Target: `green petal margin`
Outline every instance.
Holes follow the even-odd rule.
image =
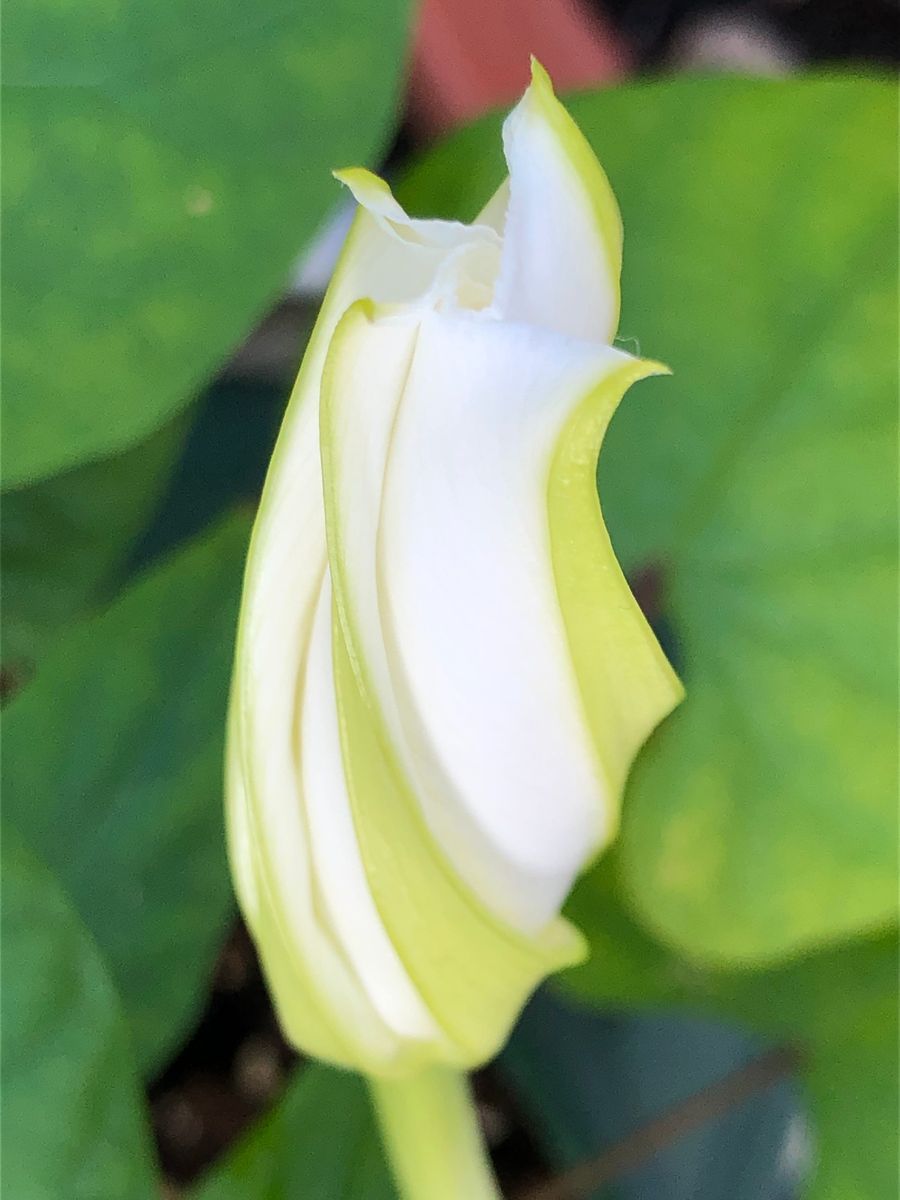
[[[597,456],[606,428],[621,398],[632,383],[655,374],[667,374],[667,368],[646,360],[633,360],[610,375],[576,410],[559,438],[551,465],[548,487],[548,514],[552,561],[559,602],[588,723],[607,786],[610,818],[607,840],[616,835],[623,787],[633,758],[657,724],[677,705],[684,692],[636,601],[618,563],[600,509],[595,480]]]

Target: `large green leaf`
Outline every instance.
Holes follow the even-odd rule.
[[[898,950],[896,937],[888,933],[815,954],[768,970],[732,971],[692,964],[640,928],[622,895],[615,852],[579,881],[567,911],[587,935],[592,950],[590,960],[566,974],[565,984],[593,1005],[658,1009],[662,1004],[735,1020],[774,1039],[798,1043],[807,1057],[804,1081],[814,1125],[815,1168],[810,1193],[817,1200],[880,1200],[891,1193],[897,1170],[898,1060],[897,1054]]]
[[[885,925],[896,906],[896,630],[893,622],[896,545],[896,325],[895,96],[890,84],[853,77],[757,81],[719,78],[666,80],[574,99],[571,109],[600,154],[622,205],[626,229],[622,335],[673,366],[675,379],[647,382],[626,399],[612,425],[600,464],[601,493],[614,544],[628,568],[655,562],[662,570],[665,606],[679,645],[688,699],[648,745],[629,784],[623,828],[625,875],[646,922],[695,956],[722,961],[766,960]],[[496,121],[466,131],[412,173],[402,196],[418,210],[473,215],[501,174]]]
[[[159,503],[181,445],[186,421],[177,418],[139,445],[120,454],[82,466],[5,494],[0,505],[0,533],[3,571],[2,660],[14,673],[28,673],[33,663],[61,626],[100,599]]]
[[[370,159],[384,146],[394,108],[408,7],[406,0],[334,0],[329,4],[228,0],[215,4],[88,0],[76,5],[35,0],[10,7],[4,25],[4,296],[5,486],[120,449],[154,429],[190,398],[282,286],[294,257],[338,195],[329,169]]]
[[[359,1077],[316,1064],[302,1068],[272,1112],[218,1165],[194,1195],[194,1200],[347,1200],[395,1200],[395,1192],[386,1167],[365,1086]]]
[[[257,503],[291,385],[291,379],[279,384],[236,380],[219,380],[208,389],[200,401],[175,474],[150,527],[144,533],[128,567],[150,562],[197,534],[239,505]],[[297,360],[302,356],[298,345]]]
[[[36,681],[12,704],[4,722],[4,812],[57,873],[104,954],[125,1005],[143,1068],[155,1066],[195,1013],[232,906],[223,844],[221,774],[226,699],[242,564],[250,524],[244,517],[234,518],[142,579],[101,615],[70,630],[47,659]]]
[[[50,872],[28,851],[12,829],[4,828],[2,842],[3,905],[2,910],[3,969],[2,1014],[3,1101],[2,1146],[4,1195],[21,1200],[123,1200],[152,1200],[158,1193],[149,1138],[127,1030],[118,999],[94,943]]]

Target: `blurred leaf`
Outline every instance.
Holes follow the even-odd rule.
[[[695,1009],[739,1019],[756,1030],[775,1037],[839,1040],[845,1034],[850,1010],[861,1022],[891,1006],[898,985],[898,951],[895,931],[847,943],[841,947],[809,954],[771,969],[731,970],[685,959],[640,927],[622,891],[620,852],[614,849],[580,879],[564,911],[583,930],[591,945],[591,957],[580,966],[567,970],[561,978],[576,994],[596,1004],[633,1008],[688,1004]]]
[[[267,0],[251,5],[229,0],[216,4],[109,4],[94,0],[71,6],[37,0],[10,9],[4,29],[5,378],[4,485],[17,484],[120,449],[150,433],[190,398],[283,286],[293,259],[339,196],[330,169],[377,157],[391,131],[408,11],[406,0],[336,0],[328,5]]]
[[[772,80],[687,79],[632,86],[574,99],[571,110],[597,149],[620,199],[627,229],[622,341],[674,366],[674,380],[649,381],[627,397],[612,425],[600,464],[601,492],[614,543],[627,567],[656,562],[662,569],[666,612],[678,638],[688,698],[646,748],[630,781],[623,825],[623,871],[645,921],[692,955],[727,961],[767,960],[888,924],[896,908],[896,630],[894,626],[897,355],[895,96],[890,83],[854,78]],[[489,121],[453,140],[416,170],[401,193],[414,210],[473,215],[501,175],[496,122]]]
[[[132,564],[140,566],[170,551],[172,546],[193,537],[240,503],[257,503],[291,386],[290,379],[279,385],[262,382],[218,380],[204,394],[196,406],[196,415],[171,483],[151,525],[136,548]]]
[[[545,987],[531,1000],[499,1062],[555,1168],[564,1169],[600,1154],[646,1129],[650,1122],[739,1069],[759,1052],[758,1041],[725,1024],[679,1015],[600,1013],[572,1004]],[[727,1197],[731,1200],[794,1200],[798,1173],[790,1170],[782,1150],[798,1118],[792,1082],[782,1079],[731,1108],[679,1133],[663,1146],[646,1141],[631,1170],[619,1172],[595,1193],[618,1200],[689,1200]]]
[[[898,947],[895,935],[886,934],[811,955],[773,969],[735,972],[687,962],[638,927],[618,889],[616,853],[607,856],[580,881],[566,911],[587,935],[593,949],[589,962],[565,974],[565,983],[579,996],[595,1005],[657,1008],[663,1004],[735,1020],[773,1039],[796,1041],[809,1054],[805,1084],[815,1128],[817,1170],[810,1195],[826,1200],[847,1196],[855,1200],[877,1200],[890,1193],[889,1181],[896,1179],[898,1094],[897,1018]]]
[[[5,812],[59,876],[106,958],[131,1023],[141,1065],[146,1071],[156,1065],[195,1013],[232,906],[224,852],[221,789],[224,718],[241,573],[249,529],[247,517],[231,519],[141,580],[101,615],[71,629],[48,658],[37,680],[12,704],[6,716],[3,759]]]
[[[170,476],[185,433],[185,421],[179,418],[162,428],[143,443],[123,453],[63,473],[5,494],[0,507],[3,571],[3,662],[17,670],[30,667],[60,627],[98,601],[156,508]]]
[[[869,1012],[844,1011],[845,1027],[841,1033],[836,1032],[828,1043],[819,1046],[806,1083],[815,1115],[819,1168],[809,1193],[809,1200],[877,1200],[895,1195],[900,1169],[898,1158],[897,997],[887,988],[878,1006],[871,1006]]]
[[[395,1200],[396,1195],[386,1168],[365,1087],[361,1078],[317,1064],[302,1067],[277,1105],[210,1175],[193,1195],[194,1200],[342,1200]]]
[[[95,946],[50,872],[27,851],[12,829],[4,828],[2,842],[3,905],[2,910],[3,971],[2,1014],[3,1103],[3,1194],[20,1200],[123,1200],[153,1199],[159,1193],[127,1029],[118,1000]]]

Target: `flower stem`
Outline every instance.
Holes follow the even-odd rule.
[[[397,1184],[403,1200],[498,1200],[501,1194],[494,1179],[487,1157],[466,1076],[447,1068],[431,1067],[408,1078],[395,1079],[369,1078],[373,1101]]]

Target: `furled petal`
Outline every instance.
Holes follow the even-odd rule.
[[[598,503],[596,466],[599,448],[611,417],[626,390],[636,381],[653,374],[668,374],[668,367],[620,354],[616,364],[570,415],[556,442],[550,466],[547,493],[548,530],[556,592],[592,740],[602,771],[606,793],[612,800],[608,813],[605,841],[617,833],[621,794],[634,757],[655,727],[683,698],[683,687],[654,636],[618,564]]]
[[[344,318],[336,336],[326,375],[322,436],[330,551],[354,660],[363,663],[394,747],[435,838],[461,877],[493,912],[522,931],[539,930],[556,912],[576,873],[616,823],[618,791],[610,788],[590,735],[553,574],[547,504],[551,460],[560,433],[571,416],[607,381],[621,386],[653,368],[613,349],[567,339],[546,331],[459,314],[426,316],[419,326],[392,318],[377,320],[370,309]],[[638,610],[615,597],[627,628]],[[637,612],[642,638],[656,645]],[[605,574],[614,560],[606,538]],[[605,634],[615,643],[618,620]],[[596,558],[597,536],[587,552]]]
[[[583,716],[554,586],[547,534],[546,491],[551,451],[561,423],[619,353],[521,325],[433,315],[423,325],[396,426],[384,483],[379,568],[384,632],[392,651],[393,682],[405,702],[406,732],[421,768],[419,792],[430,824],[460,874],[501,917],[527,932],[542,927],[558,910],[577,871],[603,839],[607,802]]]
[[[345,960],[335,931],[320,922],[302,786],[302,749],[297,747],[298,715],[315,611],[327,566],[318,433],[318,397],[324,358],[337,320],[358,297],[369,294],[387,303],[415,302],[431,290],[446,258],[475,241],[483,244],[492,234],[469,235],[462,226],[439,230],[432,245],[422,227],[412,240],[397,237],[380,216],[360,207],[305,356],[272,459],[248,557],[232,693],[226,786],[230,856],[241,903],[250,921],[272,979],[284,1026],[292,1038],[316,1054],[341,1061],[391,1061],[399,1046]]]
[[[507,320],[520,321],[589,340],[611,343],[618,324],[622,237],[621,220],[616,201],[604,172],[580,130],[557,99],[544,69],[533,59],[531,85],[503,126],[504,149],[510,174],[510,197],[506,215],[501,272],[495,299],[496,312]]]
[[[495,916],[457,875],[459,865],[443,840],[441,829],[426,829],[421,808],[422,789],[433,785],[420,743],[408,737],[409,716],[396,692],[381,620],[377,555],[382,495],[398,408],[406,405],[426,330],[435,318],[416,319],[395,315],[378,320],[371,305],[361,304],[348,312],[335,335],[324,376],[321,419],[326,517],[340,628],[335,631],[335,669],[347,776],[356,829],[376,904],[409,972],[440,1023],[455,1041],[460,1062],[479,1062],[500,1044],[522,999],[548,971],[580,955],[580,943],[569,926],[545,913],[535,938],[522,936]],[[433,797],[439,810],[457,802],[445,789]]]
[[[382,1020],[398,1037],[415,1040],[438,1040],[441,1034],[414,988],[381,921],[368,884],[355,831],[343,766],[333,668],[332,590],[330,576],[326,573],[313,625],[299,725],[297,746],[301,747],[302,785],[311,855],[320,906],[337,941]]]

